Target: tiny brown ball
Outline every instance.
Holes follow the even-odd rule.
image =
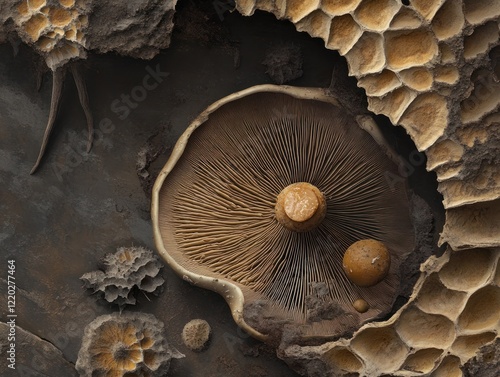
[[[390,254],[387,248],[382,242],[371,239],[365,239],[353,243],[345,252],[343,260],[343,267],[346,274],[350,281],[359,286],[364,287],[369,287],[375,285],[384,279],[387,275],[389,271],[391,261]]]
[[[363,313],[367,312],[369,308],[369,304],[363,299],[356,299],[352,304],[356,311],[360,312],[358,313]]]

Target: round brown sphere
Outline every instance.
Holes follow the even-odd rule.
[[[368,311],[369,309],[370,308],[368,303],[363,299],[356,299],[352,304],[356,311],[357,311],[360,313],[364,313]]]
[[[343,260],[343,267],[346,274],[350,281],[359,286],[364,287],[369,287],[375,285],[384,279],[387,275],[389,271],[391,261],[389,252],[387,248],[382,242],[371,239],[356,241],[346,251]]]

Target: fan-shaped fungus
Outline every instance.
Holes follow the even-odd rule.
[[[233,94],[213,104],[196,119],[180,138],[169,160],[159,176],[153,191],[152,213],[156,245],[161,255],[178,274],[191,283],[219,292],[229,304],[236,322],[252,335],[264,339],[268,324],[287,322],[299,326],[304,336],[331,337],[352,330],[367,320],[389,312],[399,283],[399,265],[406,255],[413,250],[413,234],[405,185],[394,187],[386,179],[387,173],[398,174],[389,146],[379,144],[383,140],[373,120],[348,114],[325,90],[263,85]],[[352,283],[343,272],[342,258],[346,249],[359,239],[376,239],[384,243],[391,254],[392,263],[386,278],[374,287],[361,287]],[[365,300],[369,309],[357,312],[352,303],[359,298]],[[319,292],[314,287],[321,285],[324,289]]]

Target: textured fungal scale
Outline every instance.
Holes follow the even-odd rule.
[[[106,255],[103,260],[104,270],[95,271],[84,274],[81,278],[86,288],[92,289],[93,291],[102,295],[106,301],[117,304],[122,308],[126,305],[134,305],[136,302],[135,291],[141,291],[145,294],[151,294],[158,295],[161,291],[164,280],[160,275],[160,271],[163,266],[157,257],[152,251],[141,247],[119,247],[116,253],[111,253]]]
[[[436,172],[439,190],[443,195],[447,219],[439,242],[448,244],[452,249],[474,254],[477,247],[493,248],[487,252],[496,256],[500,240],[498,229],[500,222],[500,144],[497,136],[500,130],[500,39],[499,35],[500,1],[488,0],[353,0],[294,1],[236,0],[236,9],[244,15],[252,15],[257,9],[273,13],[277,18],[291,20],[298,30],[323,39],[327,48],[336,50],[347,59],[350,73],[366,91],[370,111],[388,116],[394,125],[402,125],[420,150],[427,155],[427,169]],[[415,301],[393,316],[393,324],[370,327],[353,338],[322,349],[334,370],[385,374],[415,375],[432,372],[432,376],[460,376],[458,369],[481,346],[497,336],[497,329],[472,328],[468,319],[472,314],[472,305],[498,302],[498,282],[487,287],[472,282],[466,290],[447,286],[446,278],[436,272],[423,274],[423,292],[428,292],[433,283],[442,295],[441,300],[430,300],[430,296],[416,291]],[[434,339],[418,339],[420,328],[411,326],[412,322],[432,323],[444,330]],[[377,350],[366,331],[373,331],[393,346],[393,352]],[[287,358],[295,366],[300,358],[320,350],[289,348]],[[487,311],[478,311],[474,322],[494,323]],[[495,270],[498,257],[491,257],[486,268],[489,272]],[[470,267],[480,262],[472,259],[465,263]],[[434,261],[430,260],[425,268],[432,271]],[[371,364],[379,359],[379,365]]]
[[[108,376],[118,377],[141,376],[159,377],[167,374],[172,358],[180,358],[185,357],[174,348],[168,345],[164,332],[164,324],[152,314],[138,313],[117,313],[99,316],[85,327],[82,343],[75,366],[81,377]]]
[[[86,58],[86,52],[84,48],[85,42],[85,33],[88,26],[88,15],[90,11],[91,0],[21,0],[17,6],[17,13],[14,18],[19,34],[23,41],[33,46],[44,57],[49,68],[55,70],[74,58]]]

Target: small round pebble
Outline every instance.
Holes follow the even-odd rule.
[[[203,350],[207,348],[209,341],[211,333],[211,328],[207,321],[200,319],[194,319],[189,322],[184,326],[182,334],[182,338],[185,345],[190,349],[198,352]]]
[[[369,304],[363,299],[358,299],[354,301],[352,305],[359,313],[364,313],[369,310]]]

